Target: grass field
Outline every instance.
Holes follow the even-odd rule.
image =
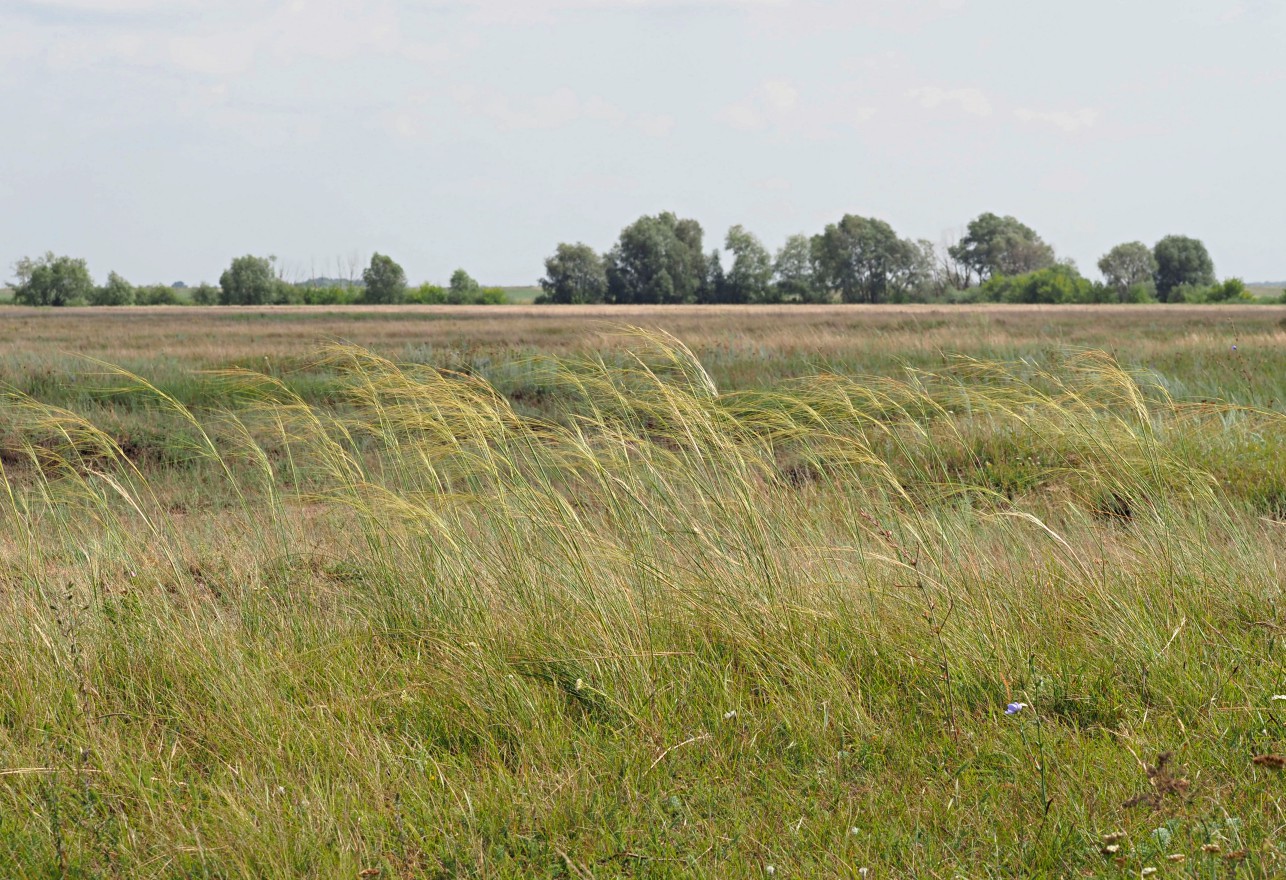
[[[1286,871],[1286,653],[1286,307],[887,307],[606,309],[510,307],[26,310],[0,311],[0,468],[0,658],[10,673],[0,696],[0,875],[20,877],[957,877],[1070,876],[1275,877]]]

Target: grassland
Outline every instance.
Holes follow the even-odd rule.
[[[1,406],[0,658],[10,673],[0,696],[0,873],[6,876],[237,877],[833,877],[1080,876],[1271,877],[1283,873],[1286,658],[1282,650],[1286,544],[1286,308],[1272,308],[481,309],[3,310],[0,379],[14,390]]]

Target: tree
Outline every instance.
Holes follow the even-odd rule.
[[[1170,235],[1161,239],[1154,247],[1153,253],[1157,266],[1154,277],[1158,296],[1163,302],[1170,301],[1176,288],[1182,285],[1202,287],[1213,285],[1215,280],[1213,263],[1204,244],[1197,239],[1179,235]]]
[[[273,269],[273,259],[247,255],[233,260],[229,268],[221,274],[219,282],[221,291],[219,300],[221,305],[259,305],[272,302],[277,291],[276,279]]]
[[[48,251],[44,256],[37,259],[23,258],[15,264],[14,271],[17,277],[13,296],[15,304],[35,306],[69,306],[83,301],[92,295],[94,288],[85,260],[55,255]]]
[[[191,302],[196,305],[214,305],[218,304],[220,297],[220,291],[219,287],[204,282],[191,289]]]
[[[813,303],[829,300],[828,292],[818,284],[817,271],[811,239],[805,234],[796,234],[788,237],[777,253],[774,263],[775,283],[778,301]]]
[[[715,304],[732,302],[727,277],[722,262],[722,253],[717,249],[712,249],[706,258],[706,268],[696,296],[696,302],[703,304]]]
[[[914,243],[899,238],[889,224],[881,220],[846,214],[838,224],[829,224],[823,233],[813,238],[813,249],[822,283],[832,289],[838,289],[845,303],[880,303],[892,294],[902,293],[914,286],[920,270],[921,256],[919,249]]]
[[[89,304],[96,306],[122,306],[131,304],[135,298],[135,290],[131,283],[112,270],[105,285],[93,289],[89,296]]]
[[[405,296],[407,284],[404,269],[390,257],[375,252],[371,258],[369,266],[363,271],[362,276],[365,285],[364,302],[374,304],[396,304],[402,302]]]
[[[759,239],[739,224],[729,228],[724,245],[733,256],[732,265],[725,278],[729,301],[759,303],[777,301],[777,293],[772,284],[774,270],[772,257]]]
[[[1001,217],[993,213],[984,213],[969,223],[965,236],[948,250],[949,255],[982,281],[996,275],[1019,275],[1050,267],[1056,264],[1053,248],[1047,244],[1030,228],[1011,216]]]
[[[452,304],[475,304],[481,299],[482,289],[479,283],[462,268],[454,271],[450,279],[448,291],[448,302]]]
[[[671,212],[664,212],[654,217],[645,215],[623,230],[617,243],[606,256],[609,301],[619,303],[693,303],[706,283],[708,265],[702,246],[703,232],[699,223],[691,219],[681,219]]]
[[[1130,290],[1138,285],[1151,282],[1159,266],[1151,250],[1141,242],[1134,241],[1117,245],[1101,258],[1097,264],[1109,287],[1116,291],[1119,301],[1124,302],[1130,300]]]
[[[607,294],[607,276],[603,258],[588,245],[583,243],[560,243],[553,255],[545,260],[545,276],[538,282],[544,293],[543,302],[570,304],[581,303],[601,303]]]

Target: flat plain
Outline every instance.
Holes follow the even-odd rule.
[[[1286,307],[512,307],[0,309],[0,488],[0,657],[11,683],[0,692],[0,872],[8,876],[622,877],[1145,876],[1272,877],[1284,871],[1286,707]]]

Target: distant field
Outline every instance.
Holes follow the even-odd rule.
[[[0,875],[20,877],[711,878],[737,877],[1276,877],[1286,868],[1281,803],[1286,757],[1286,307],[486,307],[0,308],[0,664]]]

